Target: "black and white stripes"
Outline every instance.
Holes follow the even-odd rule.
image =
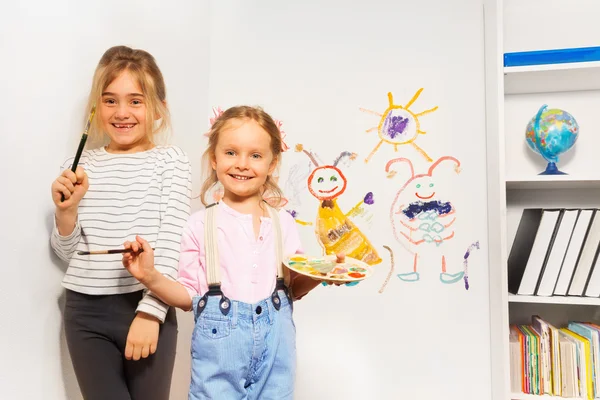
[[[143,237],[155,248],[155,266],[163,274],[173,280],[177,279],[180,241],[182,230],[190,214],[191,180],[191,167],[186,155],[177,147],[158,146],[148,151],[131,154],[109,154],[102,148],[84,152],[79,163],[87,173],[90,185],[88,191],[79,205],[77,226],[70,236],[60,236],[55,227],[51,239],[52,247],[58,256],[70,264],[63,280],[63,286],[74,291],[95,295],[127,293],[143,289],[143,285],[130,275],[121,263],[121,255],[80,256],[75,252],[117,248],[121,248],[124,242],[134,240],[136,235]],[[153,315],[163,321],[168,307],[149,292],[145,294],[137,309]],[[70,168],[73,158],[64,163],[63,168]]]

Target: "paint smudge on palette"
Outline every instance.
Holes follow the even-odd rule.
[[[287,267],[296,272],[307,276],[316,277],[326,280],[345,282],[353,282],[362,280],[368,278],[372,273],[372,268],[367,264],[362,261],[350,257],[346,257],[344,262],[338,263],[335,256],[329,256],[313,257],[305,255],[294,255],[287,258],[284,263]]]

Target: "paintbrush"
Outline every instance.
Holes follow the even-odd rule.
[[[77,254],[80,255],[97,255],[116,254],[129,253],[134,251],[131,249],[111,249],[107,250],[85,251],[78,251]],[[143,248],[139,248],[141,249],[137,252],[143,252]],[[154,248],[151,249],[154,250]]]
[[[79,145],[71,170],[75,173],[81,155],[85,146],[86,140],[87,142],[88,132],[96,110],[96,106],[94,105],[91,110],[86,124],[85,129],[82,135]],[[61,194],[61,202],[65,201],[64,194]]]

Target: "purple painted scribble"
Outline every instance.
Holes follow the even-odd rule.
[[[286,210],[294,219],[296,218],[298,214],[297,211],[293,210]]]
[[[389,115],[386,119],[384,126],[384,130],[391,139],[395,139],[398,136],[403,134],[408,124],[409,119],[401,116],[393,116]]]
[[[465,289],[467,290],[469,289],[468,274],[468,257],[470,256],[471,252],[474,248],[479,249],[480,249],[480,246],[479,241],[477,241],[470,245],[465,254],[463,263],[464,267],[464,275]]]
[[[434,211],[440,216],[448,213],[452,211],[452,204],[449,202],[444,202],[436,200],[426,202],[420,201],[411,203],[404,209],[402,211],[407,218],[412,219],[418,215],[423,212]]]
[[[374,199],[373,194],[372,192],[368,192],[364,198],[364,203],[368,205],[370,205],[374,204]]]

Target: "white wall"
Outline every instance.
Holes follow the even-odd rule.
[[[202,133],[207,127],[207,43],[208,23],[206,2],[190,1],[172,3],[156,0],[85,2],[62,0],[47,1],[36,0],[25,2],[1,2],[0,11],[0,147],[4,153],[0,159],[3,182],[0,212],[2,260],[0,286],[0,399],[78,399],[79,394],[62,332],[61,318],[63,265],[52,253],[48,243],[53,206],[50,196],[50,185],[57,175],[62,161],[75,152],[83,125],[85,102],[94,69],[102,54],[108,47],[120,44],[146,49],[156,57],[165,77],[170,105],[173,112],[174,143],[183,147],[191,158],[194,172],[200,172],[199,158],[203,148]],[[190,315],[180,315],[179,352],[173,388],[173,399],[186,398],[189,379],[189,357]],[[194,189],[199,187],[199,175],[194,174]]]
[[[514,52],[578,47],[599,46],[598,14],[600,10],[600,4],[595,0],[503,0],[504,6],[504,52]]]
[[[485,104],[482,4],[478,0],[421,2],[374,0],[369,2],[323,1],[282,2],[265,0],[260,10],[247,2],[213,2],[211,6],[210,105],[224,107],[246,102],[261,105],[284,123],[287,144],[293,148],[283,156],[282,183],[293,165],[307,170],[308,158],[292,150],[297,142],[316,152],[324,162],[331,162],[343,150],[357,152],[357,161],[341,168],[348,178],[348,186],[338,203],[346,212],[372,189],[376,204],[368,210],[373,217],[371,225],[363,218],[352,218],[374,243],[384,260],[376,269],[375,276],[355,287],[319,287],[295,305],[298,358],[296,399],[354,399],[483,400],[491,398],[489,308],[486,211]],[[411,270],[412,258],[392,236],[389,213],[392,197],[402,184],[402,172],[394,179],[385,178],[384,163],[397,156],[412,159],[418,174],[428,167],[424,159],[408,146],[400,146],[396,153],[391,145],[383,145],[367,165],[363,161],[377,143],[376,133],[364,131],[380,122],[377,116],[360,112],[359,106],[381,112],[387,107],[387,91],[392,91],[396,104],[406,104],[420,86],[425,89],[411,108],[419,112],[436,105],[440,108],[420,120],[427,133],[415,141],[435,159],[443,155],[454,155],[464,163],[460,176],[451,173],[443,186],[458,210],[457,240],[442,245],[450,248],[449,269],[459,269],[467,246],[475,239],[481,239],[482,250],[474,252],[469,261],[472,286],[467,292],[462,283],[447,286],[439,282],[440,258],[420,262],[421,282],[411,284],[400,281],[395,274]],[[319,204],[304,187],[295,208],[303,220],[315,221]],[[396,270],[383,294],[378,293],[389,269],[389,254],[381,247],[388,244],[395,252]],[[320,252],[311,227],[299,227],[304,247],[309,252]]]

